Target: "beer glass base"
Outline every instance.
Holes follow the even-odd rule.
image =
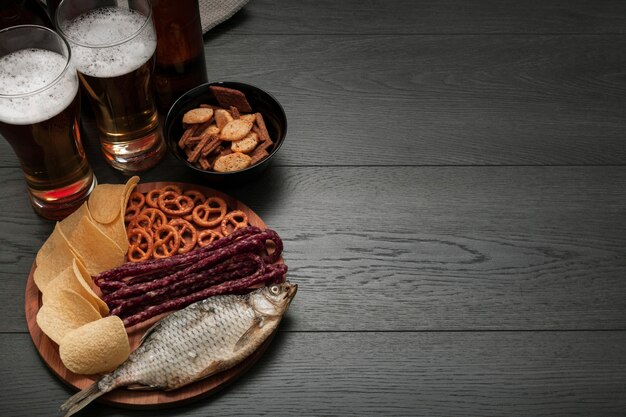
[[[90,170],[90,176],[71,185],[42,193],[37,193],[30,191],[29,196],[32,207],[37,214],[49,220],[62,220],[76,210],[89,196],[97,184],[97,180],[94,174]]]
[[[106,160],[112,167],[126,174],[133,174],[141,172],[153,167],[162,159],[166,152],[166,147],[163,138],[158,129],[152,133],[141,138],[127,141],[122,141],[110,142],[102,139],[102,150]]]

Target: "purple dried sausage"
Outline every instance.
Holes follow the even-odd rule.
[[[237,239],[250,235],[258,234],[262,232],[258,227],[251,226],[237,230],[225,237],[217,240],[211,244],[204,247],[198,248],[185,254],[179,254],[163,259],[154,259],[146,261],[134,263],[128,263],[101,273],[92,278],[97,286],[101,282],[107,280],[118,280],[132,276],[141,275],[164,268],[174,267],[182,264],[194,262],[204,254],[210,252],[228,245]]]
[[[123,320],[126,327],[142,322],[162,313],[173,310],[183,308],[193,303],[211,296],[226,294],[243,290],[257,284],[274,281],[282,277],[287,271],[286,265],[282,264],[267,265],[266,273],[262,274],[254,274],[247,278],[234,281],[228,281],[205,289],[189,295],[167,301],[158,305],[149,307],[142,311]]]

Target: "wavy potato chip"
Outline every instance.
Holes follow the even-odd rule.
[[[49,296],[40,309],[36,317],[37,324],[46,335],[55,342],[59,344],[66,333],[83,325],[101,318],[100,313],[84,298],[74,290],[66,289],[62,289],[55,293],[54,296]]]
[[[92,374],[101,373],[113,370],[127,359],[130,354],[130,347],[128,337],[122,320],[116,316],[109,316],[83,325],[66,333],[59,344],[59,355],[64,365],[71,371],[78,374]]]
[[[59,223],[57,223],[53,231],[36,255],[36,268],[33,275],[34,281],[39,290],[43,292],[48,284],[54,279],[64,270],[72,265],[74,255],[67,240],[61,230]]]
[[[72,251],[81,262],[85,265],[86,269],[91,276],[120,265],[124,262],[124,253],[116,243],[99,229],[91,219],[87,217],[82,217],[77,226],[66,238]]]

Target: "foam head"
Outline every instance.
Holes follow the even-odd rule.
[[[68,22],[63,23],[61,28],[72,48],[73,59],[79,72],[91,76],[103,78],[108,78],[127,74],[140,67],[154,55],[156,48],[156,36],[151,21],[146,22],[147,17],[138,12],[128,9],[108,7],[89,11]]]
[[[78,90],[78,80],[75,69],[71,66],[64,72],[68,60],[62,55],[48,50],[36,49],[23,49],[4,56],[0,58],[0,121],[16,125],[24,125],[36,123],[49,119],[63,111],[74,99]],[[36,93],[19,96],[14,95],[26,94],[32,92]],[[62,78],[57,80],[62,73]]]

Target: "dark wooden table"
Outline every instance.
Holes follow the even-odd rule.
[[[232,19],[210,32],[205,40],[209,79],[246,81],[271,91],[284,104],[289,120],[288,140],[269,169],[253,183],[221,189],[245,202],[283,236],[291,278],[301,289],[269,351],[249,373],[217,395],[173,410],[129,411],[96,404],[84,416],[344,415],[472,415],[564,415],[597,416],[624,415],[626,407],[626,6],[623,1],[434,1],[272,1],[254,0]],[[29,207],[19,166],[7,143],[0,142],[0,245],[0,350],[0,416],[51,416],[72,392],[47,370],[32,344],[24,319],[24,285],[36,252],[54,225],[36,216]],[[170,158],[142,176],[142,180],[200,181]],[[122,182],[125,178],[105,165],[95,143],[92,125],[88,156],[100,182]]]

